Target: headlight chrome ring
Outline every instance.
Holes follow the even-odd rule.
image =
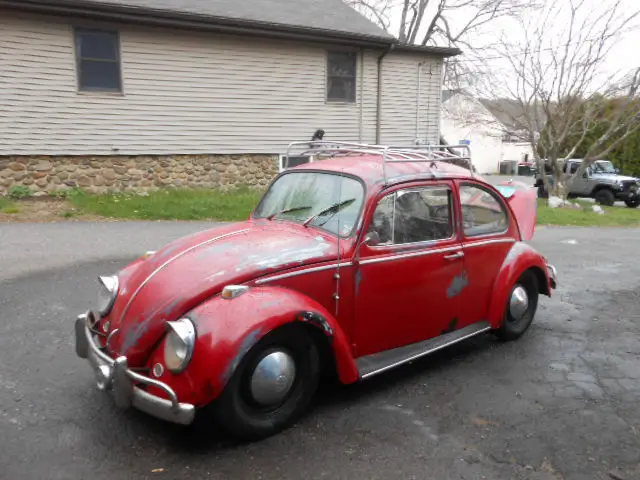
[[[114,304],[118,294],[119,286],[119,280],[117,275],[110,276],[99,276],[98,278],[100,285],[100,290],[98,294],[98,302],[97,309],[101,316],[105,316],[109,314]]]
[[[165,365],[172,373],[176,374],[180,373],[186,369],[190,362],[194,352],[196,337],[196,330],[194,325],[190,319],[185,317],[175,321],[170,321],[166,322],[168,332],[165,340],[164,349],[164,361]]]

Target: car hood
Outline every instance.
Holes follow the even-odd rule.
[[[112,350],[128,357],[130,365],[135,366],[144,362],[151,349],[160,339],[165,329],[165,321],[174,320],[210,297],[219,293],[225,285],[245,283],[267,274],[292,268],[302,265],[334,260],[337,256],[337,239],[318,230],[287,222],[259,220],[245,222],[204,231],[172,242],[147,259],[125,269],[119,274],[120,292],[110,317],[110,331],[118,329],[110,344]]]
[[[614,174],[606,173],[593,173],[592,177],[601,181],[606,181],[611,183],[631,181],[637,182],[639,179],[633,177]]]

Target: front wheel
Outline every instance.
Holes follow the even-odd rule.
[[[602,205],[607,206],[613,206],[615,202],[615,196],[613,192],[607,188],[600,190],[596,192],[595,197],[596,202]]]
[[[495,331],[496,335],[502,340],[507,341],[515,340],[522,336],[529,328],[535,315],[537,308],[539,293],[538,282],[536,277],[531,271],[527,271],[521,276],[513,287],[508,298],[502,325]]]
[[[630,208],[637,208],[640,204],[640,197],[637,197],[631,200],[627,200],[625,201],[625,205]]]
[[[319,354],[314,342],[304,330],[297,326],[286,326],[267,335],[252,348],[240,362],[220,397],[208,407],[214,421],[234,437],[244,440],[258,440],[272,435],[292,425],[306,410],[317,388],[319,376]]]

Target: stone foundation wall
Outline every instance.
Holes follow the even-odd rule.
[[[116,156],[0,156],[0,196],[7,195],[12,186],[28,186],[34,194],[49,194],[55,191],[77,187],[92,193],[122,192],[126,191],[141,192],[166,187],[198,187],[227,189],[237,186],[266,187],[278,171],[278,157],[273,155],[178,155],[156,156]]]

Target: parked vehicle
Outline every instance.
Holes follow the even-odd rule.
[[[197,411],[235,436],[256,440],[275,433],[294,423],[306,410],[323,374],[334,374],[344,385],[360,381],[487,331],[506,341],[521,337],[533,321],[540,295],[550,296],[556,285],[556,270],[527,241],[535,234],[536,192],[523,184],[511,182],[494,187],[465,168],[451,164],[463,155],[420,148],[405,149],[340,143],[309,142],[292,144],[325,159],[283,171],[276,177],[248,221],[219,227],[176,240],[156,252],[149,252],[114,275],[99,277],[99,299],[94,309],[79,316],[75,324],[75,346],[78,357],[87,359],[96,373],[97,387],[112,392],[115,404],[124,409],[134,407],[156,417],[179,424],[192,424]]]
[[[599,203],[606,206],[612,206],[617,201],[624,201],[628,208],[637,208],[640,204],[640,179],[632,177],[621,175],[619,170],[609,160],[598,160],[584,170],[583,174],[574,177],[568,196],[570,198],[582,197],[593,198]],[[564,179],[576,174],[582,163],[582,159],[570,159],[562,165]],[[540,172],[536,177],[535,185],[538,189],[538,196],[546,198],[548,195]],[[553,176],[548,165],[544,174],[553,182]]]

